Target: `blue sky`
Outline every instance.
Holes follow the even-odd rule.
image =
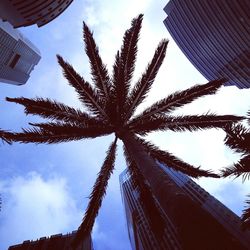
[[[163,9],[167,1],[157,0],[120,1],[112,0],[107,1],[97,0],[75,0],[64,13],[52,22],[41,28],[34,26],[22,28],[21,32],[35,44],[41,51],[42,59],[33,71],[27,84],[22,86],[0,84],[0,127],[4,129],[19,130],[23,127],[28,127],[28,122],[36,121],[40,118],[25,115],[22,106],[6,102],[4,97],[48,97],[76,107],[81,107],[76,94],[63,77],[55,55],[60,54],[76,68],[86,79],[91,80],[88,59],[84,52],[82,40],[82,20],[86,22],[94,32],[94,36],[99,47],[102,58],[110,70],[113,63],[116,51],[120,48],[124,31],[130,26],[131,19],[141,13],[145,13],[139,46],[137,65],[134,80],[138,78],[151,58],[158,43],[163,38],[168,38],[170,42],[167,51],[167,55],[148,98],[140,107],[139,111],[150,104],[174,91],[184,89],[198,83],[202,84],[207,82],[203,76],[191,65],[171,38],[163,24],[163,20],[166,16]],[[89,195],[97,174],[105,157],[105,153],[113,137],[113,135],[96,139],[51,145],[15,144],[11,146],[0,144],[0,191],[2,195],[2,210],[0,214],[0,249],[6,249],[10,245],[21,243],[28,239],[35,239],[53,234],[70,232],[78,227],[87,204]],[[239,159],[239,155],[234,154],[223,145],[224,132],[213,129],[192,133],[176,133],[170,132],[153,134],[147,137],[163,149],[170,151],[191,164],[216,171],[220,168],[231,164]],[[111,249],[122,250],[130,249],[124,212],[121,200],[118,176],[126,167],[122,154],[121,142],[119,143],[115,171],[110,180],[108,190],[93,231],[94,249],[107,250]],[[230,114],[245,115],[249,107],[250,90],[240,90],[235,87],[223,87],[216,95],[203,98],[174,112],[184,114],[203,114],[210,110],[222,114]],[[250,187],[249,183],[242,184],[240,179],[236,180],[231,179],[217,180],[203,178],[198,181],[203,187],[239,215],[244,205],[244,199]]]

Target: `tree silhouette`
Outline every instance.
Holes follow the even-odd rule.
[[[236,152],[242,153],[242,157],[237,163],[232,166],[225,168],[221,171],[223,177],[233,176],[237,177],[242,176],[243,182],[250,177],[250,130],[246,128],[241,124],[230,125],[225,127],[225,132],[226,130],[227,135],[225,139],[225,144],[227,145]],[[250,200],[246,200],[246,209],[244,209],[241,217],[242,221],[242,228],[250,230]],[[250,111],[248,111],[248,118],[247,116],[248,125],[250,125]]]
[[[137,164],[134,159],[133,150],[129,150],[131,145],[140,144],[150,157],[175,169],[193,177],[220,177],[210,171],[197,168],[183,161],[170,153],[162,151],[141,137],[152,131],[166,130],[179,131],[192,131],[211,128],[222,128],[228,124],[239,121],[243,118],[231,115],[217,115],[208,113],[204,115],[174,116],[170,114],[173,110],[191,102],[200,97],[214,93],[225,83],[224,79],[215,80],[203,85],[197,85],[183,91],[176,92],[157,102],[137,116],[133,116],[136,109],[145,99],[154,81],[158,71],[165,57],[168,41],[164,39],[159,43],[152,58],[141,77],[135,84],[133,89],[130,85],[135,67],[137,52],[137,46],[143,15],[140,15],[132,21],[131,27],[125,33],[121,49],[116,53],[112,76],[110,76],[99,54],[98,48],[93,38],[93,34],[84,22],[83,27],[83,35],[85,46],[85,50],[90,62],[93,85],[88,82],[74,70],[74,68],[59,55],[57,55],[58,62],[62,68],[65,77],[70,85],[75,89],[82,104],[87,108],[88,112],[73,108],[49,99],[38,98],[32,99],[22,98],[5,98],[9,101],[24,105],[26,114],[38,115],[51,119],[51,122],[31,124],[32,128],[25,129],[21,132],[9,133],[7,139],[24,143],[54,143],[98,137],[114,133],[116,138],[107,151],[107,155],[96,180],[85,215],[76,235],[73,245],[76,246],[91,231],[106,191],[109,178],[114,168],[117,139],[123,140],[126,149],[129,168],[135,180],[142,172],[143,166]],[[150,195],[150,189],[145,188],[144,184],[140,181],[139,185],[146,190],[141,196],[154,202]],[[155,206],[151,203],[151,208]]]

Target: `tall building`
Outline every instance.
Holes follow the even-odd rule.
[[[190,249],[194,250],[207,249],[225,249],[229,250],[250,249],[250,233],[241,231],[239,217],[226,207],[219,201],[207,192],[186,175],[159,164],[159,168],[161,168],[164,174],[171,179],[171,185],[178,187],[180,191],[175,193],[176,198],[183,192],[190,201],[198,206],[203,211],[202,220],[206,223],[207,227],[200,227],[201,234],[199,235],[204,238],[201,241],[194,232],[192,235],[193,225],[186,225],[186,234],[191,233],[193,244],[191,247],[184,244],[179,235],[182,226],[176,226],[174,219],[170,213],[163,208],[158,197],[154,197],[156,203],[164,221],[164,229],[160,241],[157,234],[150,223],[144,202],[140,197],[140,192],[137,187],[133,183],[129,172],[127,168],[120,176],[121,191],[127,220],[128,232],[131,244],[133,250],[166,249]],[[183,212],[182,216],[187,216],[193,211],[188,211],[189,207],[177,207],[180,211],[176,211],[177,217]],[[165,192],[167,198],[167,191],[163,183],[159,183],[159,186],[162,186],[162,196]],[[178,199],[171,201],[171,203],[178,202]]]
[[[72,233],[64,235],[60,234],[53,235],[50,237],[43,237],[37,240],[33,241],[27,240],[22,243],[23,244],[14,245],[9,247],[8,250],[70,250],[72,249],[70,245],[73,238],[76,232],[72,232]],[[91,238],[90,236],[76,249],[79,250],[93,250],[93,247]]]
[[[0,0],[0,17],[3,21],[7,21],[12,24],[14,28],[22,27],[37,24],[38,28],[48,23],[54,19],[62,13],[74,0],[25,0],[27,1],[19,0]]]
[[[40,59],[41,59],[40,52],[34,45],[17,30],[12,27],[8,22],[3,22],[0,18],[0,82],[3,82],[17,85],[21,85],[26,83],[30,76],[31,71],[33,70],[35,65],[37,65]]]
[[[230,81],[225,85],[234,85],[240,88],[250,88],[250,1],[248,0],[182,0],[170,0],[164,9],[167,15],[164,23],[170,34],[182,51],[190,61],[200,72],[206,79],[211,80],[222,77],[226,77]]]

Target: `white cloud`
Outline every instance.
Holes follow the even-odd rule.
[[[101,231],[100,232],[100,228],[98,222],[95,222],[93,229],[92,236],[96,241],[101,240],[107,240],[107,235],[105,235],[105,233]]]
[[[65,179],[56,176],[45,179],[35,172],[31,172],[25,177],[20,176],[12,178],[11,180],[2,182],[1,189],[3,196],[3,205],[1,214],[0,235],[0,240],[2,247],[6,247],[11,244],[22,243],[23,240],[31,239],[35,239],[53,234],[66,232],[74,226],[76,228],[81,217],[81,212],[77,210],[75,202],[71,197],[69,193],[68,186]]]

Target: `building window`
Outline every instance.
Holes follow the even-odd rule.
[[[15,54],[15,55],[11,61],[9,65],[11,68],[14,68],[19,60],[21,56],[19,54]]]

